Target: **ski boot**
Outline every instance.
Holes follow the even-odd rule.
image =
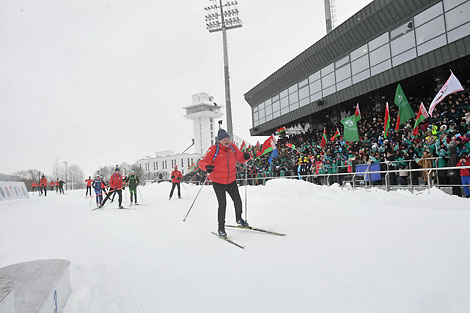
[[[220,237],[227,238],[227,233],[224,231],[226,230],[220,229],[218,230],[218,234]]]
[[[246,221],[241,218],[238,221],[237,219],[237,224],[241,227],[245,228],[249,227],[249,225]]]

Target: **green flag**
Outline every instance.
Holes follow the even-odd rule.
[[[405,123],[409,120],[414,118],[414,113],[404,93],[400,84],[398,84],[395,95],[395,99],[394,102],[399,108],[399,112],[398,116],[400,125]]]
[[[352,115],[352,116],[342,119],[341,122],[343,124],[344,128],[343,140],[349,142],[355,142],[359,141],[359,136],[358,132],[356,115]]]

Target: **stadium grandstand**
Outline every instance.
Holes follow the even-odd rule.
[[[470,62],[470,1],[460,0],[419,0],[413,1],[391,0],[377,0],[372,2],[249,91],[245,95],[246,100],[251,107],[253,126],[250,131],[252,136],[273,134],[279,127],[290,127],[299,125],[322,129],[328,123],[334,124],[353,113],[358,102],[362,112],[379,111],[383,112],[387,101],[393,106],[393,100],[397,83],[400,83],[408,97],[416,99],[433,97],[449,76],[451,69],[464,85],[468,85]],[[410,101],[415,110],[420,105]]]

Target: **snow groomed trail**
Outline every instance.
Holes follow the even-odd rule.
[[[0,267],[20,262],[42,259],[57,258],[71,260],[72,293],[63,312],[69,313],[172,312],[278,313],[301,312],[427,312],[467,312],[470,305],[470,200],[447,195],[436,189],[415,196],[407,191],[387,192],[375,189],[354,191],[334,186],[317,186],[300,181],[274,180],[264,186],[248,187],[248,221],[252,226],[288,234],[283,237],[239,229],[226,228],[229,238],[245,246],[242,250],[210,234],[217,229],[216,215],[217,203],[211,186],[204,187],[186,222],[181,222],[200,186],[186,185],[182,190],[183,199],[167,199],[172,184],[164,183],[140,187],[145,205],[132,206],[130,210],[118,210],[116,201],[99,210],[91,211],[90,200],[85,198],[85,190],[69,192],[63,197],[51,191],[46,198],[33,194],[30,200],[18,200],[0,203]],[[227,224],[234,224],[234,208],[228,196]],[[242,199],[246,188],[240,187]]]

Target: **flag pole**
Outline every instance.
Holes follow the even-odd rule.
[[[247,218],[247,207],[248,209],[247,200],[247,181],[248,183],[247,174],[248,162],[246,162],[245,167],[245,219],[246,223],[248,221]]]

